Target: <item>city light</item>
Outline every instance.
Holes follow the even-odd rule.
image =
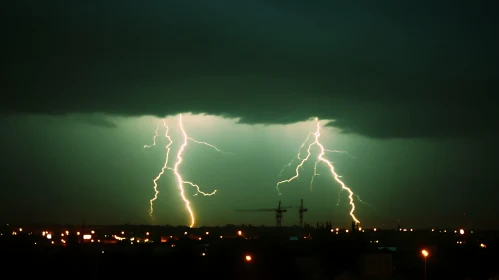
[[[427,250],[423,249],[421,252],[421,253],[426,259],[429,255],[429,252]]]
[[[464,235],[465,231],[464,233],[464,229],[460,229],[459,232],[461,235]]]
[[[86,234],[84,236],[83,234],[83,239],[86,240],[90,240],[92,237],[92,235]]]
[[[52,240],[52,235],[50,234],[46,234],[46,238],[50,240],[51,238]]]
[[[251,255],[247,255],[246,254],[245,259],[247,262],[251,262],[252,260],[252,259]]]
[[[429,252],[425,249],[424,248],[421,252],[421,253],[424,257],[424,279],[426,280],[427,278],[427,257],[429,256]]]

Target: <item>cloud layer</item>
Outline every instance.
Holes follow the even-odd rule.
[[[317,116],[323,119],[335,119],[333,125],[345,131],[378,138],[401,137],[450,137],[463,136],[496,129],[499,118],[493,96],[498,92],[499,62],[498,56],[499,42],[494,34],[499,26],[494,13],[498,8],[494,1],[404,1],[341,1],[298,0],[276,1],[200,1],[52,1],[48,4],[38,1],[12,1],[1,13],[3,68],[1,87],[3,99],[0,105],[3,111],[27,113],[61,114],[72,113],[101,113],[127,116],[144,115],[164,116],[182,112],[205,113],[241,118],[242,123],[289,123]]]

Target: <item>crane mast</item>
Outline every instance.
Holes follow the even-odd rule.
[[[301,228],[303,228],[304,224],[303,226],[303,213],[308,211],[308,209],[306,208],[304,208],[303,203],[303,199],[301,199],[301,202],[299,210],[299,223]]]

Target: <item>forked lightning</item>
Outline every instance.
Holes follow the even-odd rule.
[[[299,171],[303,167],[304,163],[308,161],[311,156],[311,148],[316,145],[319,149],[319,153],[316,159],[314,166],[314,172],[310,184],[310,188],[312,188],[314,178],[318,175],[317,170],[317,165],[322,162],[329,170],[333,178],[341,187],[341,191],[348,191],[349,203],[351,205],[350,216],[356,223],[360,223],[360,222],[355,215],[356,205],[355,207],[354,197],[355,195],[351,189],[340,179],[342,177],[337,174],[333,165],[325,156],[325,152],[338,152],[347,153],[342,151],[330,150],[326,150],[320,141],[319,142],[320,138],[322,129],[320,125],[318,118],[315,119],[317,131],[309,133],[306,139],[299,148],[297,156],[288,164],[281,170],[281,174],[286,167],[290,167],[293,163],[296,158],[300,161],[295,170],[295,175],[288,179],[284,180],[278,182],[276,186],[278,193],[281,194],[280,189],[280,185],[284,183],[288,183],[298,178],[300,174]],[[314,141],[308,145],[306,157],[302,158],[301,155],[301,151],[309,141],[311,136],[313,136]]]
[[[172,170],[175,176],[180,195],[183,201],[190,218],[190,228],[194,227],[196,220],[194,212],[192,209],[190,200],[186,196],[184,186],[186,184],[191,186],[196,189],[195,195],[200,194],[204,196],[210,196],[215,194],[216,190],[209,193],[203,192],[197,184],[184,180],[179,168],[183,160],[182,156],[188,144],[189,140],[195,143],[205,145],[219,152],[226,154],[233,154],[231,153],[225,152],[219,149],[215,146],[206,142],[196,140],[188,136],[183,126],[181,113],[179,116],[179,124],[183,137],[183,142],[178,151],[176,157],[177,161],[175,163],[173,168],[169,167],[168,166],[169,155],[173,141],[172,140],[168,133],[169,129],[164,119],[163,124],[166,129],[165,138],[169,140],[166,146],[166,157],[165,162],[161,170],[153,181],[155,195],[150,201],[150,208],[149,213],[151,217],[153,217],[154,207],[154,202],[158,197],[159,194],[157,181],[161,178],[166,169]],[[156,138],[158,135],[159,124],[158,123],[153,140],[153,145],[145,145],[144,148],[150,148],[156,145]]]
[[[168,167],[168,163],[169,157],[170,147],[173,142],[171,138],[168,134],[169,130],[169,128],[166,124],[166,120],[163,120],[163,124],[166,129],[165,134],[165,138],[168,139],[168,143],[165,147],[166,151],[165,161],[163,166],[161,170],[154,180],[153,179],[154,189],[155,193],[153,198],[150,201],[150,208],[149,213],[151,217],[152,217],[154,209],[153,206],[154,201],[158,198],[158,194],[159,194],[157,181],[159,180],[164,173],[165,169],[169,168]],[[154,146],[155,144],[155,139],[158,135],[158,132],[159,124],[156,129],[156,133],[154,137],[154,142],[152,146]],[[151,146],[146,146],[143,147],[146,148],[150,148]]]

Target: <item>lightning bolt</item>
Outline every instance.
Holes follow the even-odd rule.
[[[232,153],[223,151],[219,149],[215,146],[206,142],[196,140],[192,138],[188,137],[188,140],[190,140],[198,144],[206,145],[207,146],[213,149],[218,152],[228,155],[235,155]]]
[[[168,169],[168,163],[169,157],[170,147],[173,142],[171,138],[168,134],[169,132],[169,128],[167,125],[165,120],[163,120],[163,124],[166,129],[166,131],[164,136],[167,140],[168,138],[168,143],[165,147],[166,151],[165,160],[164,164],[161,170],[158,174],[153,181],[154,187],[154,192],[155,192],[154,196],[150,201],[150,207],[149,214],[153,219],[153,213],[154,209],[153,207],[154,201],[158,198],[158,194],[159,194],[157,181],[161,178],[164,173],[165,169]],[[159,124],[158,124],[154,138],[154,142],[152,146],[153,146],[155,145],[155,139],[158,135],[158,132]],[[145,145],[144,148],[147,148],[152,147],[151,146]]]
[[[153,137],[153,144],[149,145],[144,145],[144,148],[150,148],[156,145],[156,139],[158,135],[159,123],[156,127],[155,134]]]
[[[330,150],[326,149],[323,151],[327,152],[336,153],[342,153],[347,155],[353,158],[355,158],[355,157],[351,155],[346,151],[334,150]]]
[[[309,133],[306,139],[301,145],[298,150],[296,157],[293,157],[293,158],[288,164],[283,167],[279,174],[279,178],[280,176],[281,178],[282,174],[286,168],[291,167],[291,166],[294,162],[295,159],[302,160],[301,156],[301,151],[304,147],[305,145],[309,140],[311,135],[313,135],[313,133]]]
[[[193,227],[195,222],[195,215],[185,194],[184,184],[186,184],[195,188],[196,192],[194,196],[200,194],[204,196],[211,196],[217,193],[217,189],[210,193],[203,192],[199,185],[183,179],[181,174],[179,171],[179,167],[183,160],[182,156],[186,148],[189,141],[204,145],[209,147],[220,153],[233,155],[232,153],[226,152],[221,150],[215,146],[206,142],[200,141],[197,140],[188,136],[183,126],[181,113],[179,116],[179,124],[184,140],[176,156],[177,160],[173,168],[168,166],[170,152],[173,141],[169,135],[169,128],[167,125],[165,120],[163,120],[163,124],[166,129],[164,137],[168,140],[168,144],[165,146],[166,152],[164,164],[157,176],[153,179],[154,191],[154,196],[150,201],[150,208],[149,213],[153,220],[154,203],[157,199],[159,194],[158,185],[158,181],[162,176],[166,170],[171,170],[175,175],[177,184],[180,191],[181,198],[184,202],[186,209],[190,216],[191,222],[190,227]],[[150,148],[156,145],[156,139],[158,135],[159,123],[156,128],[154,137],[153,138],[153,144],[149,145],[144,145],[144,148]]]
[[[318,160],[316,160],[314,164],[314,168],[313,170],[314,172],[311,179],[310,183],[309,187],[310,185],[310,190],[312,191],[314,179],[316,176],[320,176],[319,175],[317,172],[317,165],[321,162]]]
[[[196,221],[194,212],[192,209],[190,200],[186,197],[185,192],[184,185],[187,184],[196,188],[197,191],[195,195],[200,194],[206,196],[210,196],[216,194],[216,190],[210,193],[206,193],[201,191],[198,185],[188,181],[185,181],[179,171],[179,168],[183,160],[182,156],[188,144],[189,140],[198,144],[205,145],[219,152],[226,154],[233,154],[222,151],[213,145],[209,144],[209,143],[196,140],[188,136],[183,126],[182,116],[180,113],[179,118],[179,126],[181,130],[184,139],[182,144],[176,156],[177,160],[174,166],[173,171],[176,177],[179,191],[180,191],[180,195],[184,203],[186,209],[189,214],[190,218],[190,228],[194,227]]]
[[[357,223],[361,223],[354,214],[356,208],[354,200],[355,195],[351,189],[340,179],[341,177],[336,172],[334,166],[325,156],[325,152],[339,152],[341,151],[330,150],[326,150],[320,141],[321,132],[322,130],[319,122],[317,118],[315,118],[317,130],[313,133],[309,133],[306,139],[302,144],[296,157],[300,161],[295,170],[295,175],[288,179],[277,182],[276,188],[280,196],[281,194],[279,186],[284,183],[288,183],[298,178],[300,169],[303,167],[304,163],[308,161],[311,156],[311,148],[316,145],[319,149],[319,153],[316,159],[314,167],[314,174],[310,186],[312,186],[313,181],[314,177],[318,175],[316,170],[318,163],[321,163],[328,167],[333,178],[341,187],[341,191],[348,191],[349,203],[351,207],[350,214],[351,218]],[[308,145],[306,157],[302,158],[300,152],[303,147],[309,142],[311,136],[313,136],[314,141]],[[288,167],[291,163],[287,165]]]

